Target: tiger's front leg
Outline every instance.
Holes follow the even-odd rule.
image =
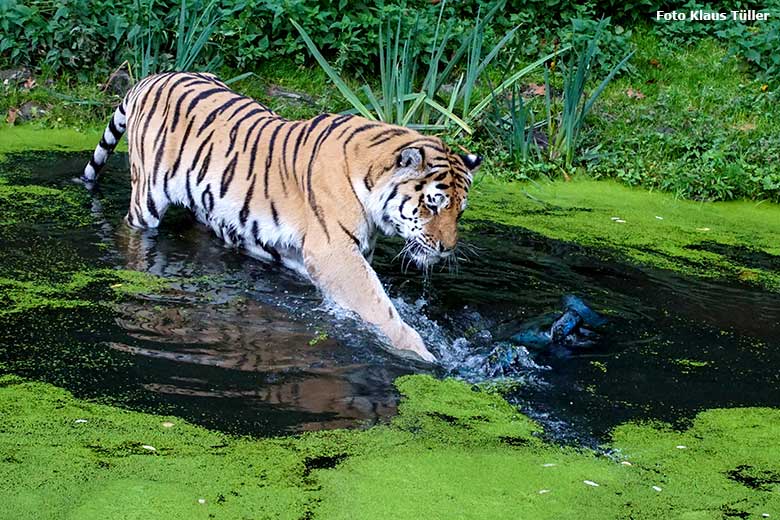
[[[356,246],[350,239],[340,240],[335,238],[329,243],[324,236],[311,237],[307,236],[303,251],[304,264],[309,275],[320,289],[337,304],[358,314],[363,320],[376,326],[388,337],[393,347],[399,350],[411,351],[427,362],[435,362],[435,358],[428,350],[419,334],[403,321],[384,290],[375,272],[358,250]]]

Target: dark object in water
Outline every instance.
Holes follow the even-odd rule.
[[[597,336],[590,328],[597,328],[605,324],[606,320],[588,307],[581,299],[573,295],[568,295],[563,298],[563,313],[552,324],[548,330],[543,330],[538,326],[532,325],[511,336],[510,341],[533,349],[542,349],[552,346],[562,346],[571,348],[588,347],[593,344]]]
[[[605,324],[606,320],[593,311],[578,297],[568,294],[562,301],[563,313],[559,315],[546,315],[526,324],[523,330],[510,337],[508,342],[500,342],[485,356],[481,366],[482,373],[488,378],[505,377],[528,373],[529,369],[538,369],[543,368],[535,362],[529,349],[557,351],[558,355],[565,355],[568,349],[591,346],[598,337],[595,332],[585,327],[598,328]]]

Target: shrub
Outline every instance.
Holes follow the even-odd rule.
[[[346,0],[225,0],[218,3],[221,19],[214,29],[211,41],[218,46],[218,54],[227,66],[236,69],[251,69],[263,61],[278,57],[287,57],[302,61],[306,55],[304,44],[288,19],[298,20],[323,54],[338,71],[374,73],[373,64],[377,55],[379,29],[383,20],[402,18],[406,23],[405,30],[416,20],[421,29],[415,35],[416,45],[424,49],[431,45],[440,14],[444,24],[452,23],[452,32],[446,52],[450,53],[459,47],[472,26],[477,12],[486,13],[490,0],[465,0],[446,3],[442,13],[440,4],[425,0],[350,2]],[[23,65],[54,72],[106,70],[137,54],[137,36],[148,33],[159,47],[159,61],[165,62],[175,55],[176,36],[175,29],[181,9],[179,0],[124,2],[117,0],[63,0],[59,2],[44,0],[0,0],[0,67]],[[590,0],[583,3],[570,0],[510,0],[506,7],[484,31],[485,42],[492,46],[508,31],[519,25],[519,30],[510,46],[522,48],[525,57],[534,58],[552,51],[556,40],[564,44],[575,41],[571,20],[596,18],[613,7],[603,0]],[[617,26],[612,36],[616,45],[625,47],[626,37]],[[199,0],[187,0],[188,10],[196,9]],[[557,16],[548,16],[552,8]],[[427,56],[420,59],[427,64]]]
[[[62,3],[44,2],[31,2],[27,5],[11,0],[1,0],[0,6],[0,63],[6,66],[34,66],[41,69],[58,70],[65,68],[73,70],[87,70],[95,64],[105,65],[111,62],[124,35],[118,19],[107,15],[122,4],[109,1],[102,2],[99,10],[94,9],[94,2],[87,0],[74,0]]]
[[[730,43],[729,51],[731,55],[735,55],[745,60],[758,73],[761,78],[769,83],[777,83],[777,79],[780,75],[780,47],[778,43],[780,39],[780,9],[775,9],[767,21],[750,26],[743,24],[733,24],[719,31],[716,35]]]

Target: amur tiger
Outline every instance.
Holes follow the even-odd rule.
[[[278,263],[309,277],[329,299],[380,329],[395,349],[414,353],[428,362],[436,361],[417,332],[402,320],[365,256],[371,255],[376,231],[405,238],[405,252],[423,269],[452,254],[457,242],[457,220],[466,207],[472,175],[482,160],[475,155],[456,155],[438,138],[423,135],[413,130],[351,115],[322,114],[305,121],[288,121],[255,100],[236,93],[212,74],[171,72],[149,76],[134,86],[117,108],[81,179],[92,186],[119,138],[127,131],[132,189],[126,223],[135,228],[156,228],[170,204],[185,206],[227,242],[253,256]]]

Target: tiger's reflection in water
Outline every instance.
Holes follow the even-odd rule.
[[[291,275],[227,249],[205,229],[183,217],[173,222],[177,230],[161,233],[133,230],[123,225],[102,226],[103,239],[112,243],[112,256],[127,268],[173,279],[173,288],[160,294],[138,295],[118,303],[116,321],[125,336],[109,343],[110,348],[133,355],[142,374],[141,387],[165,400],[185,401],[213,408],[219,401],[239,410],[246,421],[262,422],[261,415],[271,408],[300,415],[292,430],[308,430],[370,424],[395,413],[397,398],[392,382],[397,376],[411,371],[400,359],[366,347],[374,336],[354,330],[357,324],[351,320],[338,320],[320,307],[320,299],[311,286]],[[330,336],[322,338],[318,331],[330,331]]]

